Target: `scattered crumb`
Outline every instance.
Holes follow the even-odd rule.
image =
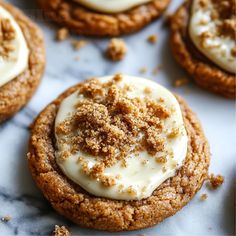
[[[1,221],[5,222],[9,222],[12,218],[12,217],[8,215],[3,217],[2,216]]]
[[[74,50],[78,50],[87,45],[89,43],[85,40],[73,40],[71,43],[72,46]]]
[[[60,28],[56,33],[56,40],[59,41],[63,41],[67,39],[69,35],[69,30],[66,28]]]
[[[212,174],[209,176],[209,181],[212,188],[215,189],[219,187],[223,184],[224,180],[224,177],[220,175],[214,176],[216,175]]]
[[[77,55],[74,59],[74,60],[79,61],[80,59],[79,55],[78,57]]]
[[[139,72],[140,74],[144,74],[147,73],[147,68],[145,67],[141,67],[143,68],[140,68]]]
[[[182,79],[178,79],[174,82],[174,86],[176,87],[180,87],[185,85],[189,83],[189,80],[185,78],[180,78]]]
[[[157,36],[153,34],[149,36],[148,35],[147,41],[152,44],[155,44],[157,41]]]
[[[112,38],[114,39],[111,39],[106,50],[106,56],[113,61],[119,61],[123,59],[127,52],[127,47],[125,43],[122,39]]]
[[[201,201],[206,201],[208,199],[208,195],[206,194],[202,194],[200,198]]]
[[[61,226],[55,225],[55,228],[52,234],[52,236],[71,236],[71,234],[68,229],[64,226]]]
[[[157,75],[159,71],[159,69],[160,68],[156,67],[152,70],[152,73],[153,75]]]

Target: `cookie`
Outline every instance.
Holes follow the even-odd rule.
[[[78,34],[94,36],[117,36],[132,33],[139,30],[160,16],[162,12],[166,9],[170,1],[171,0],[161,0],[145,1],[146,3],[133,7],[125,11],[117,13],[113,13],[99,12],[87,7],[85,7],[81,4],[75,1],[71,0],[38,0],[39,5],[44,11],[47,16],[60,25],[67,28],[74,33]],[[106,6],[107,3],[103,5]]]
[[[173,215],[188,203],[201,187],[208,174],[208,169],[210,158],[209,146],[197,117],[180,97],[174,96],[165,89],[153,82],[135,77],[114,77],[113,82],[109,82],[111,78],[106,77],[98,80],[107,86],[111,86],[105,96],[107,103],[101,98],[104,94],[100,84],[97,80],[87,81],[72,87],[66,91],[42,111],[33,123],[29,145],[28,162],[34,181],[55,210],[72,221],[82,226],[100,230],[113,231],[135,230],[152,226],[161,222],[166,218]],[[113,179],[109,177],[106,179],[101,165],[95,165],[89,169],[85,162],[86,156],[107,166],[115,165],[112,161],[118,162],[126,160],[119,170],[120,175]],[[183,129],[169,133],[165,141],[157,137],[165,119],[172,119],[177,113],[181,115],[177,119]],[[128,178],[123,178],[125,168],[132,168],[129,161],[133,161],[137,171],[142,174],[142,168],[152,168],[141,177],[144,182],[139,185],[132,185],[132,181],[136,181],[136,175],[131,176],[131,186]],[[137,86],[134,91],[143,91],[146,96],[144,104],[139,98],[131,100],[121,96],[124,91],[133,91],[133,85]],[[164,148],[169,147],[168,138],[178,142],[178,147],[183,151],[183,155],[175,151],[175,145],[163,156],[159,155]],[[148,112],[155,112],[157,119],[152,116],[141,116],[142,108],[139,113],[131,113],[136,111],[136,105],[148,108]],[[162,179],[162,181],[156,182],[157,187],[150,192],[150,182],[146,178],[152,170],[155,176],[155,181]],[[140,143],[133,159],[125,159],[130,153],[128,147]],[[70,152],[78,153],[78,159],[73,162],[73,168],[82,167],[82,169],[70,172],[70,161],[74,161]],[[66,118],[64,123],[60,123],[65,114],[76,107],[77,111],[72,119]],[[71,121],[81,131],[74,136],[68,127]],[[139,137],[135,131],[140,128],[146,132],[142,141],[133,137]],[[176,105],[176,110],[161,105],[166,100]],[[71,140],[77,140],[71,150],[63,150],[64,144],[69,148]],[[161,96],[165,96],[158,99],[158,104],[148,99],[152,96]],[[114,148],[120,152],[118,160],[114,158]],[[148,160],[138,151],[146,149]],[[73,107],[71,102],[75,97],[80,100]],[[92,103],[93,99],[97,99],[97,104]],[[137,119],[132,119],[132,114],[136,115]],[[112,110],[116,115],[111,118]],[[123,86],[121,90],[117,90],[118,86]],[[147,188],[140,189],[142,184]],[[83,102],[83,95],[87,100]],[[117,183],[123,183],[123,187]],[[126,124],[129,128],[127,133]]]
[[[3,63],[0,67],[1,76],[0,79],[0,122],[4,121],[12,116],[24,106],[29,100],[35,91],[39,83],[43,73],[45,64],[45,55],[43,35],[39,28],[28,18],[20,11],[11,5],[1,1],[0,4],[0,40],[0,46],[1,50],[0,55],[0,59]]]
[[[233,24],[233,8],[230,0],[218,1],[211,0],[203,1],[196,0],[192,1],[187,1],[180,6],[172,17],[171,24],[171,45],[174,56],[176,60],[187,72],[195,81],[199,86],[210,91],[224,96],[231,99],[235,98],[236,83],[235,72],[236,50],[234,38],[236,28]],[[198,16],[202,14],[202,18]],[[216,43],[218,39],[220,43]]]

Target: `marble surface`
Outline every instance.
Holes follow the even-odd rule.
[[[236,136],[235,103],[226,99],[208,93],[200,89],[192,83],[186,86],[177,89],[172,86],[174,80],[183,77],[187,76],[174,61],[170,51],[168,39],[168,30],[161,20],[155,22],[137,34],[124,37],[129,51],[126,59],[118,63],[112,63],[106,60],[103,55],[108,39],[96,39],[88,38],[90,44],[78,52],[73,51],[70,44],[70,39],[60,43],[54,42],[55,29],[52,24],[41,17],[41,13],[33,1],[27,0],[11,0],[10,2],[16,5],[33,18],[42,28],[45,34],[47,53],[47,66],[45,75],[37,92],[28,105],[12,119],[0,126],[0,171],[1,175],[0,182],[0,217],[10,215],[13,219],[8,222],[0,222],[0,235],[49,235],[55,224],[68,226],[73,235],[139,235],[144,233],[150,236],[155,235],[234,235],[234,201],[235,159],[236,155],[235,144]],[[212,159],[210,167],[210,173],[219,173],[225,176],[225,183],[216,191],[210,191],[204,186],[192,201],[178,213],[157,226],[144,230],[126,233],[119,233],[113,234],[84,229],[73,224],[56,214],[36,187],[31,178],[26,161],[27,145],[29,137],[29,126],[38,113],[51,101],[65,89],[89,77],[113,74],[117,72],[121,72],[133,75],[139,75],[140,68],[145,66],[148,70],[144,76],[156,81],[183,96],[198,115],[202,123],[211,146]],[[146,38],[151,34],[158,34],[158,43],[154,45],[147,44]],[[162,69],[158,75],[154,75],[150,72],[158,65],[162,65]],[[201,203],[200,198],[202,193],[207,193],[209,197],[207,201]],[[171,12],[181,1],[174,0],[170,8]],[[81,57],[79,61],[74,60],[77,56]]]

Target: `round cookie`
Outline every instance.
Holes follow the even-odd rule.
[[[126,200],[115,200],[91,195],[64,175],[56,162],[55,150],[54,123],[60,105],[64,99],[79,89],[81,84],[72,87],[65,92],[43,110],[36,119],[32,126],[31,138],[29,144],[28,161],[30,170],[36,183],[55,210],[77,224],[83,226],[100,230],[113,231],[135,230],[151,226],[161,222],[166,218],[173,215],[190,201],[196,193],[201,187],[208,174],[208,169],[210,158],[209,146],[197,117],[180,97],[176,96],[180,104],[188,137],[188,145],[186,158],[181,168],[177,171],[175,176],[168,179],[157,188],[150,197],[142,200],[124,201]]]
[[[160,16],[162,12],[166,9],[170,1],[171,0],[154,0],[131,9],[124,12],[119,13],[115,14],[99,13],[84,7],[81,5],[70,0],[38,0],[39,5],[44,11],[47,16],[62,26],[67,28],[74,33],[85,35],[96,36],[117,36],[132,33],[139,30],[155,19]]]
[[[190,39],[188,39],[188,34],[187,30],[189,21],[190,9],[191,1],[186,1],[177,9],[176,13],[172,16],[171,23],[171,45],[174,56],[176,60],[191,76],[199,86],[210,91],[224,96],[228,98],[234,99],[236,91],[236,80],[235,75],[223,70],[217,66],[208,59],[197,50],[193,45]]]
[[[44,71],[45,61],[45,55],[44,42],[42,33],[38,27],[28,18],[19,10],[11,5],[1,1],[0,6],[7,10],[14,18],[20,27],[22,31],[28,47],[29,49],[29,54],[28,67],[18,76],[2,86],[0,86],[0,123],[12,116],[24,106],[29,100],[35,91],[39,83],[41,78]]]

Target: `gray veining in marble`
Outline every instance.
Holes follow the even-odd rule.
[[[8,222],[0,222],[0,236],[15,235],[49,235],[55,224],[68,226],[73,235],[139,235],[143,233],[150,235],[199,235],[234,235],[234,201],[235,159],[236,155],[235,144],[236,137],[235,102],[207,93],[191,83],[183,88],[173,88],[172,84],[175,79],[187,76],[174,61],[170,51],[168,37],[168,30],[164,25],[162,20],[156,21],[139,33],[124,37],[129,49],[126,59],[118,63],[112,63],[106,60],[102,55],[109,39],[96,39],[88,38],[90,44],[78,52],[72,50],[69,39],[61,43],[54,42],[55,27],[48,21],[42,19],[40,10],[38,10],[34,0],[11,0],[10,2],[21,8],[25,13],[33,18],[42,28],[45,35],[47,54],[47,66],[45,75],[37,92],[28,105],[13,118],[0,126],[0,217],[10,215],[13,219]],[[140,67],[147,67],[148,71],[145,76],[158,82],[180,94],[186,99],[191,107],[199,116],[211,146],[212,158],[210,172],[219,173],[225,176],[225,183],[221,188],[213,192],[204,187],[186,207],[174,216],[166,220],[159,225],[148,229],[134,232],[113,234],[84,229],[69,222],[64,218],[55,213],[32,181],[26,162],[27,145],[29,136],[29,126],[38,113],[51,101],[65,89],[89,77],[112,74],[119,72],[138,76]],[[158,34],[158,42],[155,46],[147,43],[146,38],[151,34]],[[158,65],[162,65],[163,69],[158,75],[154,75],[150,72]],[[199,199],[202,193],[208,193],[209,199],[202,203]],[[170,8],[172,11],[182,1],[174,0]],[[77,56],[81,57],[79,61],[74,60]]]

